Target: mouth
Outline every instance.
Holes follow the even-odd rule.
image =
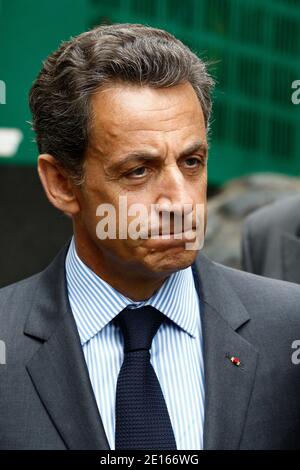
[[[197,227],[193,226],[189,229],[185,230],[181,230],[177,232],[172,231],[168,232],[164,232],[160,226],[159,231],[159,232],[154,231],[154,235],[152,237],[150,232],[149,235],[148,233],[149,238],[161,237],[168,236],[183,235],[183,234],[192,232],[197,230]]]
[[[161,250],[159,249],[172,249],[176,248],[183,251],[186,247],[186,243],[190,243],[195,241],[196,237],[196,229],[192,229],[188,231],[178,232],[171,232],[163,234],[158,235],[154,235],[148,238],[146,243],[149,248]]]

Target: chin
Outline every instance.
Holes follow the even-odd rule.
[[[147,265],[151,264],[151,270],[154,272],[168,272],[170,273],[187,268],[194,262],[197,256],[198,252],[197,250],[180,250],[179,248],[175,248],[170,250],[166,250],[163,252],[151,252],[147,258]]]

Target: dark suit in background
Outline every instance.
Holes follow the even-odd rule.
[[[300,195],[289,197],[266,206],[256,211],[246,218],[245,222],[242,229],[242,266],[244,270],[253,273],[300,284]]]
[[[196,286],[201,303],[201,316],[204,346],[205,396],[204,449],[300,449],[300,366],[292,363],[292,342],[300,337],[300,287],[293,284],[261,277],[223,266],[209,260],[201,251],[192,267]],[[75,321],[68,300],[65,275],[65,259],[68,243],[44,271],[0,290],[0,331],[7,348],[7,365],[0,365],[0,449],[89,449],[110,450],[95,400]],[[237,366],[232,363],[231,357],[239,358],[241,365]]]

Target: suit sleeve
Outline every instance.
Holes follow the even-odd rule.
[[[250,234],[251,232],[249,219],[248,221],[247,218],[242,227],[241,234],[241,262],[242,270],[252,273],[254,273],[253,259],[251,247],[251,238]]]

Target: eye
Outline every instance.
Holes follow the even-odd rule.
[[[147,167],[143,166],[141,166],[127,173],[125,176],[129,178],[134,178],[136,179],[141,178],[147,175]]]
[[[188,168],[198,168],[199,166],[203,165],[203,160],[198,157],[190,157],[186,159],[185,162]]]

